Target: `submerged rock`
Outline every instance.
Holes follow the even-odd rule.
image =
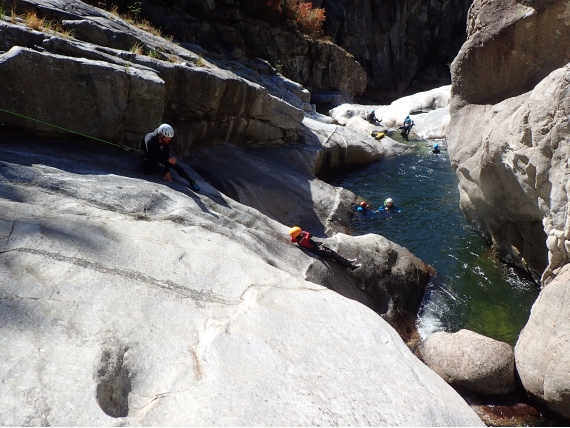
[[[524,403],[508,404],[473,404],[472,402],[471,407],[487,426],[500,427],[542,426],[552,426],[545,423],[545,419],[535,408]]]
[[[462,391],[495,396],[506,396],[515,391],[515,374],[513,349],[509,344],[489,338],[468,330],[461,330],[456,333],[438,332],[431,335],[418,345],[417,351],[422,361],[437,373],[452,386]]]

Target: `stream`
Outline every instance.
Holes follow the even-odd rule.
[[[369,166],[345,171],[328,181],[334,185],[346,188],[367,201],[373,210],[379,208],[387,197],[393,198],[401,213],[390,215],[379,213],[355,214],[348,232],[354,235],[376,233],[404,247],[437,270],[437,274],[426,291],[418,318],[417,326],[422,339],[439,330],[454,332],[465,328],[510,344],[514,346],[521,330],[527,322],[532,305],[541,290],[534,282],[494,258],[489,247],[466,221],[459,207],[459,194],[457,177],[451,166],[446,147],[437,156],[431,152],[432,142],[415,140],[413,153],[387,158]]]

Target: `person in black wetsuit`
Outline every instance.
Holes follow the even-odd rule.
[[[401,130],[401,135],[404,139],[408,140],[409,134],[412,128],[415,124],[414,123],[411,119],[409,115],[405,118],[403,126],[399,127],[402,131]]]
[[[164,180],[172,183],[170,169],[174,170],[183,178],[188,181],[190,190],[199,191],[200,187],[196,183],[177,162],[175,157],[170,155],[170,143],[174,135],[174,130],[169,124],[161,124],[155,131],[146,135],[141,142],[140,149],[145,152],[142,157],[142,165],[143,173],[150,175],[154,173],[157,169],[164,168],[165,172]]]
[[[358,269],[361,265],[357,263],[357,259],[346,259],[338,254],[330,248],[326,247],[323,243],[314,241],[310,233],[302,230],[299,226],[295,226],[290,229],[289,234],[292,242],[296,242],[299,246],[308,250],[318,255],[318,256],[328,258],[334,260],[343,266],[351,269],[352,270]]]

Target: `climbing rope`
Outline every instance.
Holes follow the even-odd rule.
[[[29,120],[33,121],[52,127],[63,130],[67,132],[75,134],[107,144],[109,145],[118,147],[126,151],[131,151],[137,154],[141,154],[146,153],[142,150],[130,147],[126,145],[121,145],[117,144],[107,141],[88,135],[49,123],[20,114],[7,110],[0,108],[0,111]]]

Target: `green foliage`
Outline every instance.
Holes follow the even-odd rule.
[[[142,4],[140,1],[136,1],[131,4],[127,6],[128,13],[132,16],[135,21],[139,21],[142,10]]]
[[[5,16],[5,12],[4,8],[0,5],[0,18],[3,18]]]
[[[156,59],[160,59],[160,54],[158,50],[151,47],[151,48],[148,49],[147,56]]]

